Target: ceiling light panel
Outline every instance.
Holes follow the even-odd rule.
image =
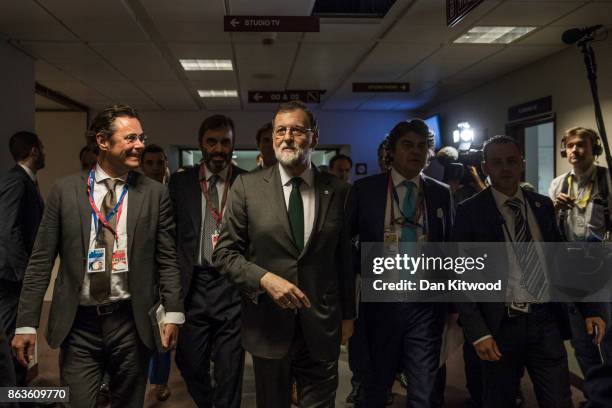
[[[181,64],[186,71],[233,71],[233,66],[232,61],[228,59],[179,59]]]
[[[454,43],[492,44],[509,44],[524,36],[535,29],[537,27],[523,27],[501,26],[477,26],[472,28],[454,41]]]

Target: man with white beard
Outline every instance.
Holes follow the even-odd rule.
[[[355,313],[355,280],[351,259],[351,243],[345,209],[350,190],[349,185],[329,173],[319,173],[311,163],[311,155],[319,136],[315,118],[306,105],[294,101],[279,106],[273,118],[273,146],[278,163],[270,168],[238,176],[230,193],[218,243],[212,257],[214,266],[242,291],[242,344],[252,354],[255,374],[257,408],[290,408],[291,378],[296,380],[299,407],[333,407],[338,383],[338,360],[341,342],[345,343],[352,332]]]

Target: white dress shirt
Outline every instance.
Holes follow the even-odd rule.
[[[531,294],[520,285],[520,280],[522,271],[513,246],[515,238],[514,223],[514,214],[511,208],[505,204],[507,200],[517,198],[521,203],[521,211],[524,218],[527,209],[527,222],[530,233],[534,242],[541,242],[543,238],[539,226],[531,208],[524,196],[522,189],[518,188],[514,195],[510,197],[491,187],[491,191],[493,195],[497,208],[503,218],[506,228],[502,227],[506,243],[506,249],[508,256],[508,278],[506,296],[506,301],[508,304],[514,301],[519,302],[526,302],[533,303],[537,301]],[[539,245],[536,245],[536,250],[540,259],[545,259],[542,249]],[[474,345],[485,339],[493,337],[490,335],[486,335],[473,342]],[[540,262],[546,276],[547,274],[546,265],[542,262]]]
[[[309,162],[308,168],[298,177],[302,178],[303,182],[300,186],[300,193],[303,201],[304,217],[304,244],[306,245],[313,229],[315,214],[315,197],[314,174]],[[279,169],[287,211],[288,211],[290,194],[293,187],[290,180],[294,177],[279,163]]]
[[[201,210],[201,221],[197,260],[197,265],[202,266],[202,240],[204,229],[206,213],[208,212],[206,197],[202,191]],[[224,212],[221,206],[223,198],[223,195],[227,180],[230,165],[228,165],[218,174],[219,178],[216,183],[216,186],[218,198],[217,208]],[[206,173],[207,185],[210,186],[210,179],[214,174],[206,167]]]
[[[18,164],[28,175],[32,180],[33,181],[36,183],[36,176],[34,172],[27,166],[21,163],[18,163]]]

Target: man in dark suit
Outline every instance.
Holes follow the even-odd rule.
[[[274,166],[277,162],[273,146],[272,123],[268,122],[259,129],[256,134],[256,143],[261,155],[261,162],[256,168],[266,168]]]
[[[358,237],[360,243],[388,242],[414,242],[425,240],[432,242],[443,242],[449,237],[453,211],[451,194],[447,186],[420,173],[426,162],[429,150],[433,145],[433,137],[424,121],[417,119],[407,122],[400,122],[391,130],[387,142],[387,155],[391,166],[390,171],[358,180],[354,186],[354,198],[351,204],[351,223],[353,235]],[[368,304],[365,310],[366,327],[370,353],[370,372],[365,384],[365,407],[381,407],[385,404],[388,387],[392,383],[399,366],[403,364],[408,383],[407,402],[411,407],[431,407],[440,405],[435,387],[438,370],[446,304],[416,303],[393,303],[375,302]]]
[[[14,167],[0,179],[0,238],[0,325],[9,341],[14,335],[20,292],[28,260],[32,251],[37,230],[41,220],[44,206],[36,178],[37,171],[45,167],[45,157],[42,143],[36,134],[30,132],[22,131],[13,135],[9,141],[9,149],[16,163]],[[27,370],[19,364],[14,364],[17,383],[25,387]]]
[[[202,161],[200,165],[172,176],[169,187],[176,214],[178,249],[187,318],[177,350],[177,363],[192,397],[199,407],[216,407],[239,408],[244,367],[244,352],[240,340],[240,299],[237,289],[212,266],[211,255],[219,230],[229,189],[236,178],[243,170],[231,164],[234,142],[234,125],[231,118],[221,115],[214,115],[205,119],[199,129],[198,140],[202,153]],[[214,391],[211,383],[210,370],[211,355],[214,363]]]
[[[60,347],[60,384],[70,387],[71,405],[78,407],[95,405],[97,393],[105,370],[110,373],[111,405],[126,407],[142,407],[146,381],[147,363],[156,342],[148,314],[160,297],[167,310],[162,343],[170,348],[176,343],[179,325],[184,322],[179,272],[176,256],[172,207],[167,191],[162,185],[133,170],[137,169],[146,138],[135,110],[126,105],[114,105],[104,109],[94,119],[87,134],[88,142],[99,152],[97,165],[88,172],[76,174],[59,180],[49,194],[46,207],[26,272],[20,299],[13,349],[20,363],[25,366],[33,357],[43,300],[56,256],[60,256],[60,268],[55,282],[47,329],[47,340],[52,348]]]
[[[349,194],[349,185],[328,174],[318,172],[311,163],[311,154],[318,141],[318,131],[315,118],[306,106],[298,101],[279,105],[273,119],[274,150],[279,163],[271,168],[240,175],[233,185],[222,226],[220,240],[213,254],[213,264],[242,290],[242,343],[253,356],[258,408],[289,408],[291,377],[296,380],[300,407],[333,407],[338,383],[338,360],[341,342],[350,336],[355,310],[355,289],[351,255],[351,245],[345,208]]]
[[[549,198],[519,187],[524,164],[519,145],[514,139],[506,136],[495,136],[484,144],[483,170],[490,178],[492,186],[458,205],[453,232],[453,239],[458,242],[508,242],[512,245],[521,245],[527,253],[534,252],[528,267],[521,267],[523,260],[517,258],[514,251],[508,251],[507,271],[502,271],[507,284],[506,302],[475,303],[471,302],[457,303],[466,339],[474,344],[475,349],[482,362],[484,388],[482,404],[486,407],[513,407],[523,368],[527,368],[534,386],[538,404],[543,407],[571,407],[571,398],[567,357],[563,343],[571,334],[566,308],[556,303],[546,303],[548,274],[554,273],[536,251],[536,241],[556,242],[561,240],[556,224],[552,202]],[[587,331],[592,335],[596,325],[600,333],[595,340],[599,343],[606,327],[595,305],[582,303],[581,307],[586,318]],[[500,220],[496,224],[490,220]]]

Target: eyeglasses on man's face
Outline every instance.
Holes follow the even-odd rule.
[[[314,130],[313,129],[300,126],[292,126],[290,127],[280,126],[275,128],[273,133],[275,138],[284,138],[287,134],[291,136],[296,138],[305,136]]]
[[[134,134],[130,134],[124,137],[124,141],[128,143],[129,144],[134,144],[138,140],[143,144],[145,144],[147,140],[147,137],[144,133],[139,135]]]

